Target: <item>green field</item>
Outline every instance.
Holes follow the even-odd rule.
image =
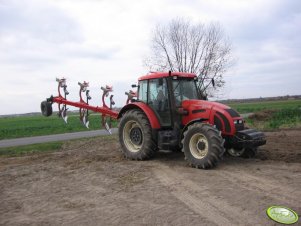
[[[54,114],[50,117],[38,116],[26,116],[18,117],[0,118],[0,140],[5,139],[25,137],[54,134],[74,132],[83,131],[89,130],[81,124],[78,115],[71,114],[68,118],[68,124],[65,124],[63,120]],[[89,120],[90,122],[89,126],[91,130],[101,129],[101,116],[98,114],[94,114],[89,116]],[[112,126],[117,127],[117,121],[114,121]]]
[[[282,128],[291,128],[300,127],[301,123],[301,100],[280,100],[278,101],[269,101],[242,103],[229,103],[227,104],[240,113],[255,113],[254,117],[247,118],[246,121],[249,127],[256,128],[260,130],[270,130]]]
[[[279,110],[284,109],[301,108],[301,100],[283,100],[279,101],[267,101],[247,103],[229,103],[225,105],[228,105],[240,113],[246,113],[257,112],[263,110],[270,109],[268,110],[274,109]]]
[[[301,109],[299,108],[283,108],[285,109],[275,110],[265,110],[257,112],[252,115],[248,118],[246,120],[247,123],[250,127],[259,129],[260,130],[270,130],[288,128],[300,128],[301,126]]]

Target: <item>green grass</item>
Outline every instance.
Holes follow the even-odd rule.
[[[274,113],[268,123],[268,127],[273,128],[287,127],[291,127],[300,123],[301,121],[301,110],[300,108],[297,108],[293,109],[283,109]]]
[[[240,113],[248,113],[261,111],[267,109],[271,110],[272,109],[277,109],[279,110],[284,109],[301,108],[301,100],[285,100],[281,101],[267,101],[247,103],[230,103],[226,104]]]
[[[0,139],[7,139],[14,138],[35,136],[53,134],[65,133],[81,131],[87,131],[88,129],[82,125],[79,119],[78,115],[70,115],[68,119],[68,124],[65,124],[63,120],[54,114],[50,117],[38,116],[26,116],[18,117],[0,118]],[[89,126],[91,130],[101,129],[101,115],[90,115],[89,118],[90,123]],[[116,120],[112,124],[114,128],[118,125]]]
[[[0,148],[0,156],[8,156],[10,157],[17,156],[34,153],[44,153],[58,150],[62,147],[63,143],[64,142],[49,142],[51,143],[36,144],[23,146],[15,147],[4,148]]]
[[[256,113],[253,117],[246,119],[247,123],[253,127],[255,127],[259,129],[270,130],[284,128],[293,128],[301,126],[301,109],[299,108],[284,108],[284,109],[273,111],[275,112],[270,112],[267,116],[260,119],[259,119],[255,117],[262,113],[260,112]]]
[[[36,153],[45,153],[54,152],[59,150],[63,148],[71,148],[79,145],[81,141],[83,141],[87,144],[88,143],[92,143],[98,141],[117,142],[118,139],[116,134],[114,135],[106,136],[108,135],[93,137],[85,138],[81,138],[73,140],[62,141],[37,144],[28,145],[13,147],[4,148],[0,148],[0,157],[14,157],[33,154]]]

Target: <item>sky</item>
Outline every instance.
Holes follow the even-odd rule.
[[[117,106],[124,106],[126,99],[124,92],[131,89],[131,84],[137,83],[137,78],[148,73],[147,69],[143,64],[143,60],[150,52],[152,31],[157,24],[165,24],[174,18],[181,17],[189,20],[193,23],[204,23],[219,22],[232,44],[232,54],[235,62],[224,76],[226,83],[224,88],[218,97],[223,99],[263,97],[301,94],[301,0],[295,0],[197,0],[133,0],[129,1],[113,0],[0,0],[0,76],[1,80],[0,115],[40,111],[40,102],[57,93],[56,77],[66,77],[69,93],[68,99],[78,101],[78,82],[88,81],[90,85],[91,105],[101,105],[101,86],[108,85],[113,85],[115,101]]]

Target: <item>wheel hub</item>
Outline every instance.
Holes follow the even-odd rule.
[[[207,155],[209,147],[208,141],[206,137],[203,134],[199,133],[195,133],[191,138],[189,142],[189,146],[191,154],[196,158],[198,159],[202,159]]]
[[[126,147],[130,152],[137,152],[141,149],[143,142],[143,135],[142,130],[140,126],[136,121],[132,120],[131,120],[127,122],[126,123],[123,129],[123,140]]]
[[[139,127],[135,127],[131,129],[130,134],[130,138],[133,144],[138,145],[140,145],[142,142],[142,133],[140,128]]]
[[[202,151],[203,150],[205,149],[206,145],[203,141],[199,141],[197,144],[197,149]]]

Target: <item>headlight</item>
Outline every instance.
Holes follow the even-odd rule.
[[[237,120],[234,120],[234,124],[242,124],[243,122],[243,120],[241,119]]]

